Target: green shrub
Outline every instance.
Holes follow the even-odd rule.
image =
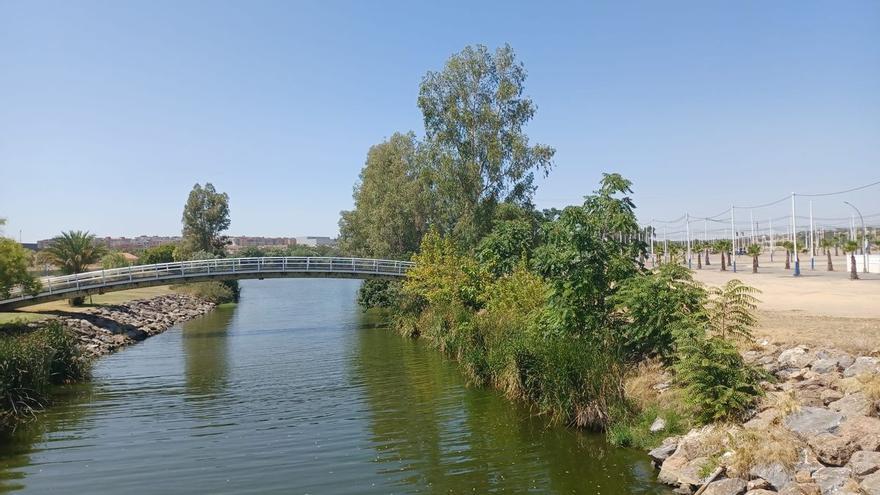
[[[123,254],[117,251],[113,251],[104,255],[101,259],[101,265],[103,269],[111,269],[118,268],[127,267],[129,264],[127,260]]]
[[[176,291],[209,301],[215,304],[220,304],[229,303],[237,301],[237,295],[234,289],[229,286],[226,281],[209,281],[207,282],[198,282],[172,286]],[[238,281],[229,281],[233,283]]]
[[[396,281],[382,280],[364,280],[359,289],[358,296],[358,303],[363,309],[374,308],[389,308],[394,307],[400,297],[401,283]]]
[[[175,244],[165,244],[145,249],[138,258],[138,263],[143,265],[147,264],[170,263],[175,261],[174,254],[176,246]]]
[[[670,263],[662,266],[655,272],[636,276],[625,281],[619,290],[611,299],[625,319],[619,334],[625,355],[629,360],[637,360],[652,356],[670,357],[674,349],[676,334],[682,327],[704,320],[703,309],[707,299],[706,291],[699,283],[694,281],[690,270],[680,265]]]
[[[763,394],[760,382],[769,378],[767,373],[760,369],[745,363],[737,349],[731,342],[719,337],[685,338],[679,345],[678,359],[674,366],[677,381],[686,389],[689,403],[694,406],[696,419],[703,423],[741,419]]]
[[[33,331],[14,325],[5,325],[0,336],[0,423],[7,424],[12,421],[32,414],[46,405],[51,385],[71,382],[89,378],[90,363],[81,353],[76,338],[56,320],[41,328]]]

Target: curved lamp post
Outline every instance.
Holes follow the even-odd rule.
[[[863,273],[868,273],[868,261],[867,248],[868,242],[866,226],[862,215],[858,209],[852,204],[845,200],[844,203],[853,208],[856,212],[859,215],[863,230]]]

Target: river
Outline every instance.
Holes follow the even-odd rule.
[[[361,312],[356,304],[357,280],[303,280],[242,281],[243,295],[239,305],[222,308],[96,362],[93,382],[60,389],[56,405],[10,435],[0,436],[0,492],[45,494],[248,493],[311,494],[508,493],[663,494],[671,492],[656,483],[648,458],[639,451],[612,448],[600,436],[553,425],[490,389],[468,387],[456,365],[417,341],[405,339],[384,327],[379,317]]]

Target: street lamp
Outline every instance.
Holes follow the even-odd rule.
[[[863,273],[868,273],[868,262],[867,247],[868,243],[867,232],[863,217],[859,210],[852,204],[845,200],[844,203],[853,208],[856,212],[859,215],[863,230]]]

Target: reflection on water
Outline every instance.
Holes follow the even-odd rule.
[[[188,399],[196,400],[212,400],[221,395],[227,384],[228,374],[228,331],[236,307],[232,305],[222,305],[207,315],[187,323],[182,334],[182,344],[185,361],[185,374]]]
[[[27,493],[479,493],[493,491],[551,493],[668,493],[653,482],[648,458],[637,452],[609,448],[600,437],[550,425],[492,391],[467,387],[455,366],[435,352],[384,329],[377,315],[361,313],[355,303],[357,282],[337,280],[246,281],[240,305],[221,309],[98,362],[93,384],[67,388],[57,407],[40,416],[40,420],[0,439],[0,491]]]

